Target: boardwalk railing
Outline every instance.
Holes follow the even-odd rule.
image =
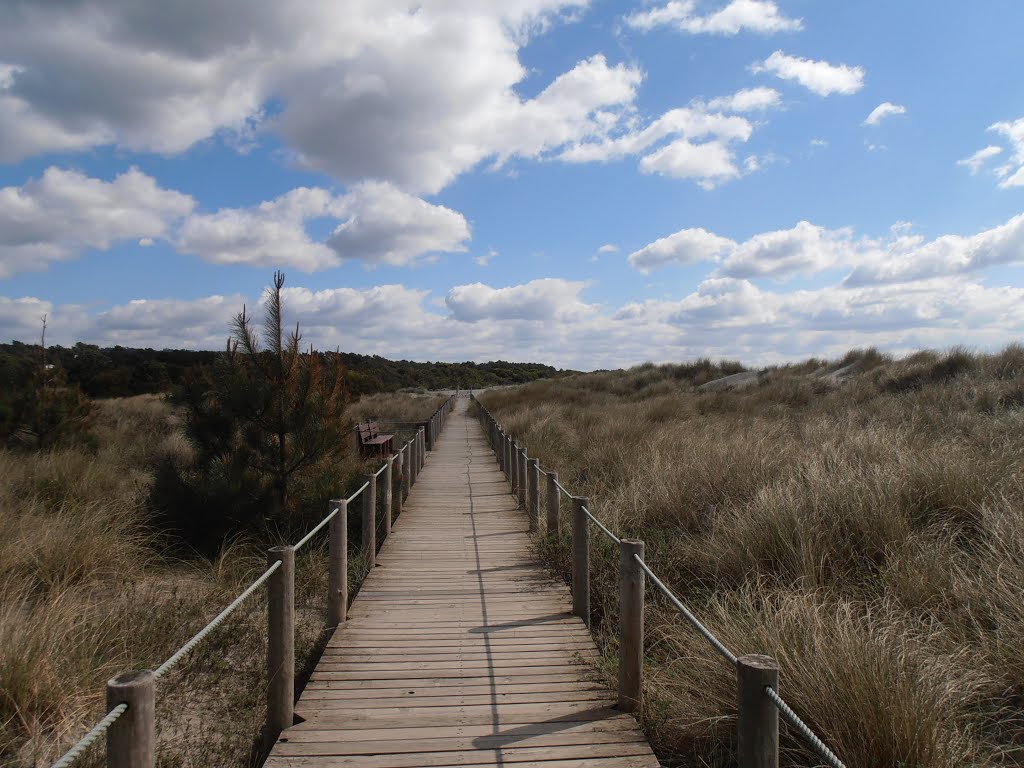
[[[571,503],[571,585],[573,612],[590,627],[590,522],[619,548],[619,668],[618,687],[619,709],[628,712],[638,712],[642,702],[643,678],[645,578],[649,578],[676,609],[737,672],[737,755],[739,768],[777,768],[779,751],[779,714],[794,728],[831,768],[845,768],[844,764],[798,716],[779,694],[779,665],[771,656],[755,654],[737,656],[716,637],[659,578],[644,560],[644,541],[619,538],[591,512],[589,498],[571,494],[559,481],[557,473],[541,469],[538,459],[528,457],[526,447],[499,424],[482,403],[471,394],[472,401],[478,406],[480,421],[500,468],[507,476],[513,493],[525,507],[531,531],[540,531],[542,476],[546,476],[546,529],[548,533],[559,533],[560,496],[565,495]]]
[[[260,587],[267,583],[268,617],[267,657],[267,716],[263,737],[270,746],[281,731],[293,725],[295,659],[294,642],[294,555],[324,528],[329,526],[329,572],[326,616],[328,628],[345,622],[348,602],[348,547],[347,534],[348,506],[358,497],[362,496],[362,531],[361,554],[371,569],[375,562],[378,528],[383,528],[383,538],[390,534],[393,517],[401,514],[402,505],[423,466],[426,456],[456,401],[452,395],[397,452],[386,457],[381,468],[367,475],[366,482],[348,498],[329,500],[329,514],[294,545],[270,548],[265,571],[222,611],[155,670],[132,671],[115,676],[107,684],[107,714],[51,767],[67,768],[105,733],[108,768],[154,768],[156,764],[155,682],[198,645]],[[383,516],[380,526],[376,521],[377,500],[382,493]]]

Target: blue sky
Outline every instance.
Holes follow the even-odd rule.
[[[577,0],[311,0],[291,6],[266,0],[159,3],[83,0],[52,4],[9,0],[0,7],[0,338],[34,340],[45,312],[52,343],[220,348],[233,313],[258,301],[275,268],[287,273],[286,310],[318,347],[421,360],[530,360],[583,369],[714,356],[769,363],[872,345],[896,352],[961,344],[987,350],[1020,339],[1024,328],[1024,55],[1019,42],[1024,6],[1014,0],[969,4],[736,0],[660,0],[618,3]]]

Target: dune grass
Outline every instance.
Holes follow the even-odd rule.
[[[159,395],[98,401],[90,432],[82,444],[38,453],[0,451],[0,605],[0,766],[47,766],[104,714],[105,680],[125,670],[157,667],[265,569],[265,549],[288,540],[289,531],[253,531],[225,544],[212,560],[188,554],[152,525],[151,494],[154,472],[165,458],[188,463],[192,450],[181,429],[181,416]],[[265,595],[259,591],[160,682],[157,710],[161,766],[247,766],[259,763],[258,735],[264,716],[265,641]],[[322,640],[327,583],[326,541],[320,536],[299,553],[296,563],[296,648],[298,675],[312,662]],[[351,452],[338,463],[332,477],[319,477],[301,491],[315,501],[320,518],[327,510],[327,499],[354,490],[370,464]],[[373,402],[375,416],[401,419],[427,419],[442,399],[392,396]],[[102,745],[77,762],[82,766],[103,765]],[[360,559],[351,557],[353,591],[360,583]]]
[[[768,653],[780,660],[782,693],[850,767],[1024,765],[1024,384],[1024,347],[1013,345],[994,355],[973,354],[961,349],[893,359],[874,350],[855,351],[838,361],[813,360],[766,370],[748,387],[710,391],[697,386],[741,369],[736,363],[638,367],[629,371],[584,375],[487,393],[480,400],[572,492],[591,497],[591,507],[616,533],[645,539],[649,563],[736,653]],[[735,698],[732,670],[658,596],[649,594],[645,727],[667,765],[728,766],[734,758]],[[594,532],[592,617],[612,675],[615,659],[617,552]],[[805,767],[820,764],[796,734],[783,727],[784,765]],[[568,540],[540,539],[541,553],[556,571],[569,575]]]

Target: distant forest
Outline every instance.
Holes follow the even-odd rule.
[[[59,368],[67,383],[78,386],[89,397],[120,397],[148,393],[173,391],[201,369],[211,365],[222,352],[209,351],[140,349],[121,347],[104,348],[79,342],[72,347],[50,346],[45,350],[45,364]],[[393,361],[377,356],[340,353],[346,372],[347,389],[351,396],[408,389],[476,388],[528,382],[540,378],[571,374],[543,364],[496,361],[484,363],[464,362],[460,363]],[[29,376],[33,365],[41,361],[40,345],[15,342],[0,345],[0,387],[17,386]]]

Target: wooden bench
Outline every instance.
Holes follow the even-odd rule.
[[[376,421],[371,421],[364,424],[360,423],[356,425],[359,433],[361,449],[364,454],[369,454],[376,453],[377,455],[384,456],[393,452],[393,444],[394,435],[390,434],[380,434],[378,425]]]

